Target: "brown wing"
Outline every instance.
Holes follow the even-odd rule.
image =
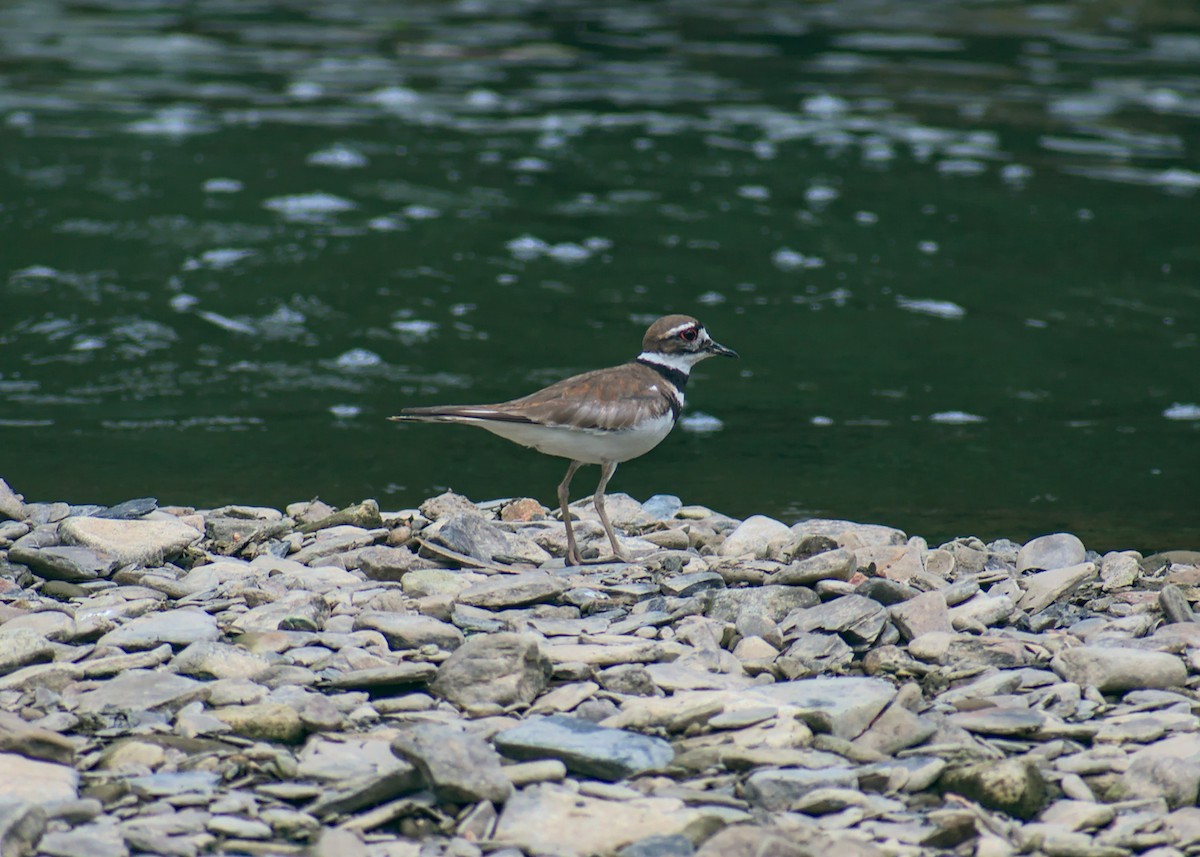
[[[609,431],[627,429],[646,420],[659,418],[678,410],[671,385],[653,370],[635,362],[612,368],[593,371],[568,378],[527,396],[493,406],[500,418],[525,418],[534,423]]]

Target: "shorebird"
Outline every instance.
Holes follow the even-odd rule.
[[[653,322],[643,338],[641,353],[631,362],[570,377],[523,397],[492,405],[456,405],[407,408],[390,420],[473,425],[546,454],[569,459],[568,471],[556,490],[567,534],[567,564],[581,565],[583,561],[576,542],[568,507],[569,487],[575,473],[583,464],[599,464],[602,473],[592,501],[617,559],[627,560],[610,524],[604,502],[604,491],[619,464],[649,452],[669,434],[684,407],[684,389],[694,364],[715,355],[738,357],[736,352],[715,342],[697,319],[686,315],[667,315]]]

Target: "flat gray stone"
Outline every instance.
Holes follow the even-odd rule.
[[[1069,594],[1083,584],[1097,578],[1098,574],[1095,564],[1091,562],[1078,564],[1037,573],[1024,578],[1025,592],[1018,602],[1019,608],[1031,613],[1036,613]]]
[[[14,492],[7,482],[0,478],[0,519],[23,520],[27,517],[27,511],[23,500],[23,496]]]
[[[164,560],[176,555],[203,536],[201,532],[181,521],[167,520],[121,520],[86,517],[70,517],[59,525],[59,535],[64,543],[83,546],[112,557],[121,565],[134,563],[149,567],[161,565]]]
[[[950,725],[959,727],[973,733],[1002,736],[1028,736],[1039,732],[1048,722],[1048,716],[1041,711],[1018,707],[992,707],[960,712],[948,716],[945,721]]]
[[[452,651],[462,645],[465,639],[461,631],[453,625],[428,616],[418,615],[405,615],[382,611],[368,611],[355,617],[353,626],[355,630],[370,629],[383,634],[392,650],[418,649],[426,645],[434,645],[443,650]]]
[[[565,591],[565,585],[550,574],[538,571],[512,575],[497,575],[463,590],[455,598],[461,604],[492,610],[497,610],[524,606],[554,599]]]
[[[83,582],[106,578],[114,571],[118,564],[115,559],[101,555],[89,548],[78,546],[54,546],[35,548],[16,545],[9,551],[9,562],[27,565],[36,575],[46,579],[74,582]]]
[[[1084,545],[1075,535],[1068,533],[1057,533],[1034,538],[1020,549],[1017,559],[1017,571],[1058,569],[1083,563],[1086,553]]]
[[[107,709],[124,710],[150,710],[162,708],[173,711],[194,700],[202,698],[208,693],[208,687],[203,683],[183,676],[157,671],[138,669],[125,672],[105,681],[100,687],[80,693],[74,697],[74,711],[81,715],[101,713]]]
[[[816,677],[745,689],[743,695],[764,699],[776,705],[790,705],[801,709],[801,717],[817,731],[831,733],[840,738],[853,739],[863,732],[893,698],[896,691],[892,684],[882,679],[863,677]]]
[[[390,744],[393,752],[415,766],[440,802],[461,804],[482,801],[502,803],[511,795],[512,786],[502,770],[500,757],[490,745],[478,737],[446,725],[428,723],[415,725],[403,730]]]
[[[179,647],[184,647],[199,641],[212,641],[221,637],[216,618],[200,608],[189,607],[143,615],[127,622],[100,638],[99,644],[109,646],[115,646],[128,651],[138,651],[152,649],[164,643]]]
[[[1187,669],[1183,661],[1175,655],[1138,649],[1096,646],[1081,646],[1065,650],[1052,658],[1051,667],[1062,679],[1084,686],[1094,686],[1103,693],[1113,693],[1141,689],[1163,689],[1183,686],[1187,680]]]
[[[551,670],[550,662],[541,650],[538,636],[498,633],[472,637],[456,650],[439,668],[431,689],[437,695],[459,706],[490,704],[502,706],[530,704],[546,686]]]
[[[661,769],[673,761],[674,752],[669,743],[661,739],[623,730],[600,727],[590,721],[563,715],[554,715],[549,717],[531,718],[515,728],[497,734],[493,740],[497,748],[507,756],[518,760],[559,759],[572,771],[578,774],[608,781],[621,780],[649,770]]]

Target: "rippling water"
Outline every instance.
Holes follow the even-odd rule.
[[[318,495],[337,504],[376,495],[385,506],[406,506],[447,485],[477,498],[529,494],[549,502],[563,466],[469,429],[390,425],[383,418],[403,405],[505,399],[567,374],[631,358],[647,321],[666,311],[694,312],[744,359],[700,368],[686,423],[652,455],[623,466],[612,486],[641,497],[664,491],[735,514],[830,515],[884,521],[936,539],[965,533],[1016,538],[1067,527],[1096,547],[1200,547],[1200,12],[1193,4],[1008,4],[869,2],[325,2],[97,0],[82,5],[13,0],[0,7],[0,474],[32,498],[107,502],[151,493],[170,503],[283,502]]]

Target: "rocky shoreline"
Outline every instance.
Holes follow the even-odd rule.
[[[822,519],[788,524],[757,515],[742,522],[661,494],[644,503],[611,494],[607,509],[634,560],[563,568],[564,526],[530,498],[477,504],[452,493],[429,499],[417,509],[381,512],[373,500],[338,511],[317,500],[275,509],[235,506],[203,511],[134,500],[111,507],[25,502],[0,479],[0,854],[92,857],[303,854],[324,857],[584,855],[980,855],[1038,854],[1106,857],[1200,855],[1200,621],[1200,551],[1092,553],[1072,534],[1051,534],[1022,545],[965,538],[935,547],[891,527]],[[572,506],[586,557],[607,546],[589,500]]]

